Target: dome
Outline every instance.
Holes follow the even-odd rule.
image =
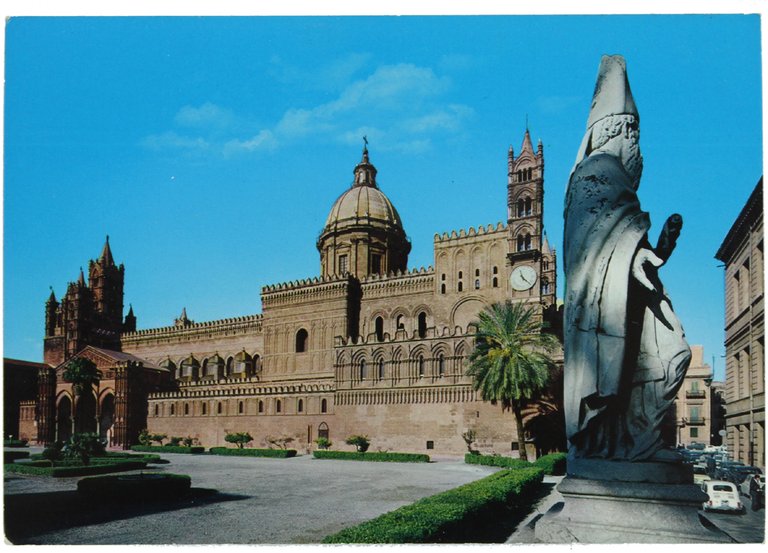
[[[395,227],[402,228],[402,223],[399,214],[387,196],[377,188],[369,186],[355,186],[342,194],[336,201],[332,207],[325,223],[325,230],[335,230],[341,227],[356,225],[373,225],[382,224],[386,227]]]

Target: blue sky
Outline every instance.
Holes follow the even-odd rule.
[[[646,166],[639,192],[643,208],[651,214],[653,241],[668,214],[679,211],[686,221],[676,252],[661,274],[691,343],[705,345],[705,357],[723,377],[723,270],[713,256],[762,173],[760,19],[758,15],[640,16],[247,17],[16,17],[6,21],[4,133],[4,356],[41,361],[44,306],[51,285],[59,298],[89,260],[98,256],[108,233],[115,259],[126,266],[125,309],[132,303],[140,329],[169,325],[185,306],[191,319],[202,321],[261,312],[260,289],[265,285],[318,275],[320,259],[314,243],[335,198],[348,187],[366,134],[380,186],[397,207],[413,245],[409,266],[431,266],[434,233],[501,221],[506,217],[506,154],[510,144],[519,152],[527,120],[534,141],[542,139],[545,150],[545,226],[552,246],[561,249],[563,194],[584,128],[601,54],[624,54],[641,121],[641,144]]]

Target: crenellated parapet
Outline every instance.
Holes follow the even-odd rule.
[[[245,381],[236,386],[214,386],[206,385],[181,387],[177,390],[152,393],[148,396],[148,400],[158,400],[193,399],[237,397],[273,396],[296,394],[329,393],[335,391],[334,385],[330,383],[301,383],[285,384],[273,383],[256,385]]]
[[[427,269],[423,267],[406,271],[397,271],[384,275],[371,275],[361,280],[361,287],[363,294],[366,299],[381,297],[394,297],[411,294],[427,292],[431,293],[434,287],[434,269],[430,265]]]
[[[451,243],[454,241],[470,238],[481,237],[484,235],[492,235],[497,233],[506,232],[507,228],[502,222],[498,222],[494,227],[493,223],[486,226],[480,225],[476,230],[473,226],[468,229],[460,229],[459,231],[453,230],[449,233],[445,232],[441,234],[437,233],[434,236],[434,242],[436,246],[442,243]]]
[[[264,286],[261,293],[263,310],[271,307],[283,305],[292,305],[297,303],[327,299],[337,299],[346,295],[352,282],[352,278],[346,274],[342,276],[317,277]]]
[[[263,316],[259,314],[195,323],[190,323],[186,325],[178,325],[149,329],[144,329],[121,334],[121,342],[124,348],[158,340],[168,341],[183,340],[220,335],[229,335],[259,333],[262,329]]]

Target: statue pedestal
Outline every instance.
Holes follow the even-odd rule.
[[[733,543],[732,539],[717,528],[703,525],[698,512],[707,497],[691,480],[684,484],[686,467],[669,467],[667,463],[620,463],[608,461],[586,461],[581,472],[600,473],[609,479],[577,477],[571,474],[572,463],[569,458],[569,474],[557,487],[564,500],[561,511],[550,510],[535,525],[535,536],[538,543],[588,543],[592,544],[623,543]],[[645,482],[652,473],[659,482]],[[671,470],[663,471],[649,465],[661,465]],[[625,477],[623,481],[615,480],[620,476]]]

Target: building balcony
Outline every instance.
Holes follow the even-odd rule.
[[[705,398],[705,391],[703,390],[686,390],[685,394],[687,399],[701,399]]]
[[[705,424],[705,420],[702,416],[698,418],[688,418],[686,423],[690,426],[700,426]]]

